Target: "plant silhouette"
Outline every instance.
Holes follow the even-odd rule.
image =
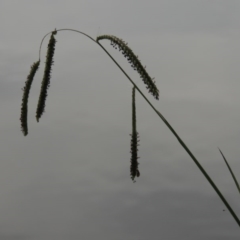
[[[122,52],[123,54],[131,65],[139,74],[149,92],[153,95],[155,99],[159,99],[159,92],[154,81],[149,75],[136,54],[130,49],[124,41],[117,37],[110,35],[105,35],[99,36],[96,40],[85,33],[74,29],[62,29],[56,30],[55,30],[46,34],[41,41],[39,52],[39,60],[33,64],[24,86],[23,91],[21,114],[20,118],[22,131],[25,137],[28,133],[27,119],[28,109],[28,98],[33,79],[40,63],[40,56],[42,44],[45,38],[49,35],[51,35],[48,46],[45,68],[38,104],[36,116],[37,122],[42,115],[45,109],[46,105],[47,90],[50,85],[50,80],[56,41],[54,36],[61,31],[71,31],[79,33],[87,37],[102,48],[102,49],[112,60],[119,68],[122,72],[133,85],[132,96],[132,124],[131,155],[132,153],[131,159],[130,174],[133,181],[134,181],[135,177],[139,177],[140,173],[138,169],[138,157],[137,153],[138,139],[138,134],[136,128],[136,117],[135,94],[135,89],[140,94],[173,134],[194,162],[221,199],[238,225],[240,227],[240,221],[239,219],[227,201],[213,181],[190,150],[163,115],[153,105],[123,69],[105,48],[101,45],[100,40],[110,40],[112,46]]]

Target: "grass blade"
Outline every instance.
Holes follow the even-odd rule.
[[[237,180],[230,166],[227,161],[227,160],[224,155],[220,149],[221,148],[218,148],[227,166],[231,174],[234,181],[239,192],[240,194],[240,188]]]

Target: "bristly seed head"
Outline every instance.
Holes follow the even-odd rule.
[[[104,35],[97,37],[96,42],[97,40],[97,42],[104,39],[107,39],[111,41],[111,45],[116,49],[118,49],[123,53],[124,57],[126,57],[128,61],[131,65],[133,69],[137,71],[145,84],[146,84],[147,88],[152,95],[158,100],[159,98],[159,91],[156,86],[155,81],[152,80],[154,79],[150,77],[146,70],[143,66],[138,58],[133,52],[127,45],[123,40],[111,35]]]
[[[38,70],[40,62],[40,60],[36,62],[31,66],[31,68],[30,72],[25,83],[25,85],[22,90],[23,90],[22,104],[21,107],[21,114],[20,118],[22,131],[25,137],[28,133],[27,115],[28,113],[28,100],[29,94],[33,79],[37,70]]]
[[[131,134],[131,159],[130,172],[131,178],[135,183],[135,177],[139,177],[140,175],[140,173],[138,169],[138,164],[139,166],[138,160],[139,158],[137,152],[138,152],[138,148],[139,144],[138,145],[139,139],[139,134],[136,132],[135,134]]]
[[[48,45],[48,49],[46,59],[44,74],[42,82],[42,84],[39,99],[36,114],[36,118],[38,122],[43,113],[45,108],[45,104],[47,96],[47,89],[49,88],[50,84],[51,70],[53,63],[53,56],[54,56],[56,40],[55,41],[54,35],[58,32],[56,31],[57,30],[53,31],[50,39]]]
[[[140,175],[138,168],[139,163],[138,162],[138,148],[139,136],[136,129],[136,113],[135,94],[135,87],[133,87],[132,92],[132,122],[131,147],[131,159],[130,172],[131,178],[135,183],[135,177],[139,177]]]

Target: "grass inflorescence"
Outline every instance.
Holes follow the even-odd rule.
[[[45,103],[47,95],[47,90],[50,85],[50,78],[56,41],[54,35],[59,31],[70,31],[77,32],[87,37],[100,46],[133,85],[132,96],[132,123],[131,146],[131,159],[130,174],[133,181],[135,182],[135,177],[139,177],[140,173],[138,169],[138,146],[139,138],[136,127],[136,115],[135,92],[137,90],[168,128],[188,154],[194,162],[221,199],[239,226],[240,226],[240,221],[239,219],[229,204],[216,185],[202,166],[184,142],[166,119],[153,105],[123,69],[105,48],[98,42],[103,39],[109,39],[114,48],[119,49],[127,59],[135,71],[136,69],[143,81],[147,86],[147,88],[156,99],[159,99],[159,91],[154,82],[140,62],[137,57],[124,41],[114,36],[108,35],[99,36],[96,40],[84,33],[73,29],[61,29],[55,31],[47,33],[42,40],[39,51],[39,61],[32,65],[30,73],[27,78],[23,92],[21,115],[21,124],[24,135],[26,136],[28,132],[27,123],[27,107],[29,92],[35,74],[39,66],[41,47],[45,37],[51,34],[50,41],[49,41],[44,73],[39,100],[37,108],[36,119],[39,120],[43,113],[45,108]],[[224,159],[225,161],[225,158],[221,151],[220,151]],[[238,184],[236,180],[236,185],[240,189]],[[234,174],[232,173],[234,180],[235,180]],[[229,170],[231,173],[230,167]]]
[[[138,145],[139,139],[139,135],[136,128],[136,112],[135,93],[135,87],[133,87],[132,92],[132,125],[131,144],[131,159],[130,172],[131,178],[134,182],[134,180],[136,176],[139,177],[140,175],[138,168],[139,163],[138,162],[138,149],[139,143]]]
[[[123,54],[125,58],[127,58],[128,61],[131,65],[133,69],[137,71],[145,84],[146,84],[147,88],[152,95],[158,100],[159,98],[159,91],[156,86],[154,79],[155,78],[151,78],[146,70],[146,67],[143,66],[138,58],[134,53],[127,45],[123,40],[111,35],[103,35],[96,38],[97,42],[101,40],[107,39],[111,41],[111,45],[116,49],[119,49]]]
[[[45,105],[47,96],[47,91],[50,86],[51,71],[53,63],[53,56],[54,56],[56,40],[55,40],[54,36],[57,32],[56,31],[52,32],[48,45],[45,67],[42,83],[41,88],[39,99],[36,114],[36,118],[38,122],[43,113],[45,109]]]
[[[35,74],[39,67],[40,61],[40,60],[36,62],[31,66],[31,68],[30,72],[25,83],[25,85],[22,90],[23,90],[22,104],[21,107],[21,114],[20,118],[22,131],[25,137],[28,133],[28,126],[27,122],[28,108],[28,99],[32,82],[34,78]]]

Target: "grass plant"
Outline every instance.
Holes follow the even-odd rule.
[[[61,31],[70,31],[79,33],[87,37],[100,47],[112,60],[118,67],[126,77],[133,85],[132,96],[132,120],[131,159],[130,174],[133,181],[134,181],[135,177],[139,177],[140,173],[138,169],[138,157],[137,153],[138,139],[138,134],[136,128],[136,117],[135,94],[136,89],[158,116],[162,120],[191,158],[223,202],[240,228],[240,221],[239,219],[227,201],[216,185],[203,167],[174,129],[162,114],[153,105],[124,70],[105,48],[101,45],[100,40],[110,40],[112,46],[121,51],[133,68],[133,69],[137,71],[145,84],[149,92],[157,99],[159,99],[159,91],[157,88],[155,83],[141,63],[137,56],[127,45],[124,41],[117,37],[109,35],[98,36],[96,40],[85,33],[74,29],[60,29],[46,34],[42,39],[39,50],[39,61],[32,66],[30,73],[27,78],[23,92],[21,114],[21,118],[20,116],[22,131],[25,137],[28,133],[27,120],[27,106],[29,93],[34,76],[40,63],[40,56],[42,44],[46,37],[51,34],[50,40],[48,46],[45,69],[42,84],[37,110],[36,119],[39,120],[43,113],[46,105],[47,89],[49,88],[51,74],[51,68],[53,64],[53,58],[56,40],[55,41],[54,35]],[[225,159],[221,151],[220,151],[224,159]],[[230,173],[231,171],[229,167]]]

